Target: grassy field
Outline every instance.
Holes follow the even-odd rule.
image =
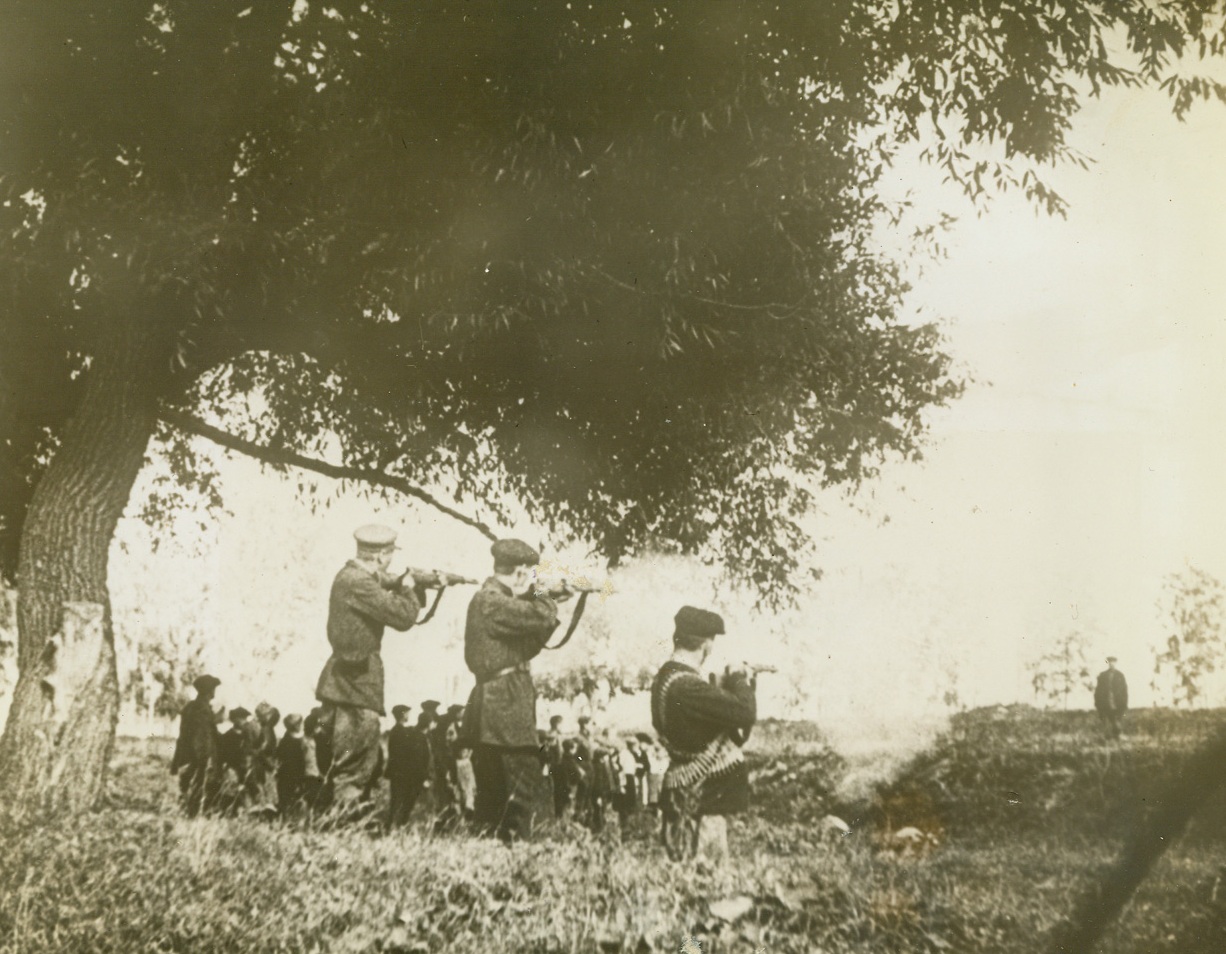
[[[243,820],[183,820],[177,813],[165,742],[120,740],[105,806],[61,827],[1,827],[0,952],[335,952],[517,951],[1030,952],[1044,950],[1049,932],[1105,868],[1189,752],[1223,721],[1223,713],[1137,712],[1122,744],[1104,743],[1089,713],[1043,713],[1020,708],[976,711],[956,718],[947,734],[872,793],[845,794],[851,766],[827,748],[812,725],[764,725],[752,739],[756,807],[729,829],[736,862],[718,869],[670,864],[654,844],[647,818],[635,825],[627,842],[548,827],[535,842],[510,849],[466,837],[432,838],[422,825],[392,836],[313,832]],[[1113,952],[1226,952],[1226,800],[1219,797],[1197,819],[1187,837],[1171,849],[1100,948]],[[899,853],[889,845],[889,831],[915,824],[939,839],[937,846]],[[815,822],[830,811],[852,824],[852,835],[827,842]]]

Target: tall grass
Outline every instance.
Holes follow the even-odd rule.
[[[183,819],[177,812],[163,744],[122,741],[104,808],[61,825],[20,826],[0,818],[0,954],[63,952],[566,952],[631,951],[1016,952],[1040,950],[1048,933],[1111,860],[1120,837],[1101,834],[1085,811],[1055,803],[1050,830],[1002,822],[988,812],[961,829],[939,813],[993,794],[1022,765],[1040,765],[1046,735],[1048,763],[1080,766],[1060,783],[1073,794],[1116,785],[1115,776],[1096,776],[1094,754],[1104,750],[1088,721],[1023,711],[1002,719],[975,713],[864,807],[851,836],[828,842],[814,821],[837,803],[842,760],[823,749],[812,727],[775,727],[757,738],[757,808],[729,828],[734,860],[723,867],[671,864],[653,841],[647,820],[636,823],[627,842],[548,825],[538,840],[512,848],[466,836],[432,837],[423,818],[406,831],[379,838],[356,831],[322,832],[243,819]],[[1110,936],[1104,951],[1226,952],[1226,894],[1220,854],[1212,842],[1194,838],[1169,856]],[[882,826],[890,797],[923,794],[942,826],[943,842],[931,850],[897,851]],[[1132,763],[1169,774],[1187,745],[1174,715],[1149,729],[1133,724]],[[1148,760],[1178,736],[1166,766]],[[1203,720],[1185,720],[1188,734],[1197,734]]]

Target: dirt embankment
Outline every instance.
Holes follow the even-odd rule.
[[[1093,712],[1053,712],[1012,705],[960,713],[930,747],[900,763],[884,752],[879,774],[856,758],[846,759],[825,743],[816,726],[799,740],[792,730],[788,746],[775,746],[769,726],[758,752],[750,752],[755,781],[755,816],[771,823],[809,823],[835,813],[855,828],[893,831],[910,825],[948,839],[1036,835],[1096,839],[1122,837],[1153,809],[1192,751],[1226,723],[1223,710],[1181,711],[1150,709],[1130,713],[1121,741],[1107,741]],[[1226,791],[1221,791],[1198,814],[1191,834],[1199,839],[1226,840]],[[876,777],[872,786],[858,785],[857,776]]]

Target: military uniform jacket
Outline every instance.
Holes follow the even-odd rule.
[[[539,654],[558,624],[557,606],[552,599],[532,596],[516,597],[507,586],[492,577],[487,579],[469,605],[465,634],[465,662],[477,681],[466,706],[462,736],[467,745],[482,744],[506,747],[539,748],[536,726],[536,696],[528,662]]]
[[[398,631],[407,631],[416,621],[422,603],[413,593],[387,589],[380,577],[352,559],[343,567],[334,580],[330,596],[327,635],[332,651],[318,682],[316,696],[321,701],[353,706],[384,714],[384,673],[380,651],[385,627],[389,626]]]

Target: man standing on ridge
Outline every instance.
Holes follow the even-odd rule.
[[[530,545],[515,539],[498,540],[490,549],[494,560],[493,575],[486,580],[469,605],[465,634],[465,663],[477,679],[465,710],[461,743],[471,747],[476,786],[474,820],[479,832],[510,842],[529,835],[543,787],[536,722],[536,695],[530,671],[530,660],[540,653],[559,622],[555,600],[535,594],[534,569],[541,557]]]
[[[1110,656],[1106,660],[1108,668],[1099,674],[1094,694],[1095,706],[1108,738],[1116,739],[1120,738],[1122,719],[1128,707],[1128,689],[1125,677],[1115,666],[1118,657]]]
[[[336,575],[330,593],[327,637],[333,651],[319,678],[315,694],[325,708],[320,720],[330,736],[331,761],[324,798],[330,798],[338,819],[349,817],[366,807],[381,767],[380,718],[384,713],[384,669],[380,653],[385,626],[403,632],[414,625],[425,599],[424,590],[407,577],[401,581],[387,572],[396,548],[396,532],[380,525],[365,525],[354,532],[358,552]]]

